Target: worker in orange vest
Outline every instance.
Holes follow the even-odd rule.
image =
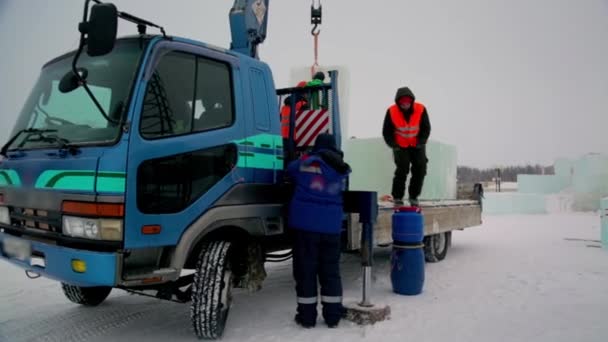
[[[284,101],[280,112],[281,120],[281,134],[284,140],[287,140],[289,137],[289,126],[291,110],[291,96],[287,96]],[[300,111],[308,108],[308,103],[304,94],[296,95],[295,108],[296,115]],[[302,81],[297,84],[297,88],[302,88],[306,86],[306,81]]]
[[[405,185],[410,168],[412,173],[408,190],[409,196],[409,201],[412,206],[419,206],[418,198],[421,192],[427,170],[426,144],[430,134],[431,128],[430,122],[426,108],[423,104],[416,102],[413,92],[406,86],[397,90],[394,104],[387,109],[383,127],[383,136],[387,145],[393,149],[394,161],[396,165],[392,186],[392,194],[395,205],[402,205],[405,192]]]

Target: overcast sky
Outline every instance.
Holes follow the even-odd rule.
[[[430,138],[458,146],[459,164],[486,167],[515,163],[550,163],[557,157],[572,157],[591,152],[608,153],[608,22],[608,2],[604,0],[382,0],[366,1],[322,0],[324,13],[320,45],[320,64],[345,66],[350,71],[350,106],[348,136],[367,137],[379,136],[385,112],[399,86],[408,85],[428,108],[433,129]],[[44,62],[77,46],[78,39],[77,24],[81,20],[83,0],[36,1],[30,0],[0,0],[0,140],[6,140],[17,115]],[[169,34],[183,36],[226,47],[230,40],[228,12],[234,1],[226,0],[114,0],[119,9],[164,25]],[[278,87],[287,87],[291,68],[312,65],[312,39],[310,35],[310,0],[271,0],[268,37],[260,52],[261,58],[270,64]],[[136,33],[134,25],[121,23],[120,34]]]

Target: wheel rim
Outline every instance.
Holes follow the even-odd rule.
[[[442,254],[445,249],[447,240],[445,236],[445,233],[440,233],[442,234],[437,234],[434,239],[434,249],[437,255],[438,254]]]
[[[222,286],[220,302],[221,306],[220,311],[221,322],[223,326],[229,311],[232,298],[231,290],[232,286],[231,287],[232,277],[232,272],[230,269],[226,269],[224,275],[222,282]]]

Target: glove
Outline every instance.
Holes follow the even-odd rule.
[[[419,149],[425,149],[426,145],[425,143],[417,143],[416,148]]]

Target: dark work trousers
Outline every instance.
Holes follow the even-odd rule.
[[[317,317],[317,302],[318,298],[317,289],[319,282],[321,287],[322,316],[328,325],[337,325],[343,315],[342,296],[342,287],[339,264],[340,260],[340,234],[327,234],[297,230],[295,230],[293,254],[293,272],[296,283],[297,303],[297,313],[302,323],[309,326],[315,325]]]
[[[283,138],[282,141],[284,154],[283,156],[285,165],[287,165],[290,161],[294,159],[294,158],[289,152],[289,139],[285,138]]]
[[[427,164],[428,160],[426,156],[426,152],[424,147],[420,148],[405,148],[393,149],[394,161],[396,166],[392,186],[392,195],[394,199],[403,199],[405,191],[405,186],[407,179],[407,175],[411,169],[412,173],[408,191],[410,199],[417,199],[421,192],[427,170]]]

